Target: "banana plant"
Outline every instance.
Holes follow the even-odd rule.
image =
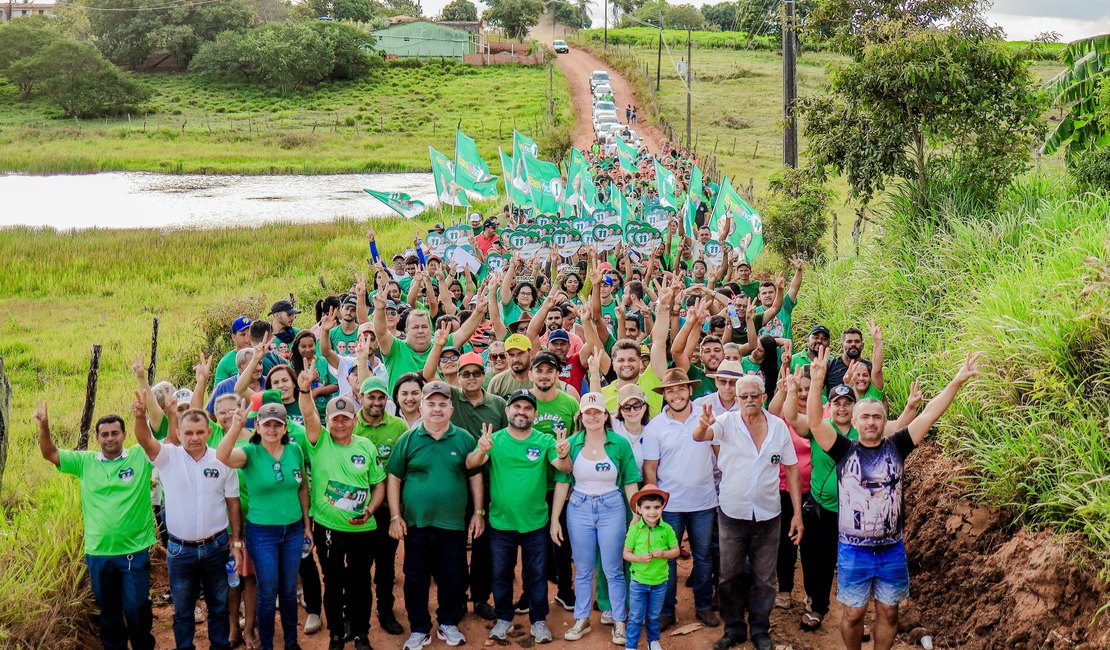
[[[1091,148],[1110,145],[1110,128],[1099,119],[1101,87],[1106,79],[1110,79],[1110,33],[1070,42],[1060,54],[1065,67],[1063,71],[1044,85],[1044,90],[1052,96],[1054,105],[1068,107],[1067,113],[1041,147],[1041,154],[1050,155],[1066,145],[1065,153],[1069,159],[1078,153]]]

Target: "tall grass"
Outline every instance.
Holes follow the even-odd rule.
[[[984,350],[983,377],[969,385],[939,425],[936,437],[946,448],[967,461],[970,473],[966,480],[971,492],[986,501],[1012,509],[1025,524],[1083,533],[1102,558],[1110,558],[1110,350],[1110,264],[1110,197],[1092,194],[1078,196],[1057,177],[1031,177],[1008,189],[996,209],[986,211],[957,196],[938,197],[937,210],[922,216],[896,197],[878,238],[863,257],[831,265],[805,286],[801,304],[808,314],[816,314],[835,332],[873,318],[884,327],[889,382],[896,402],[905,395],[909,382],[920,377],[931,392],[943,387],[968,350]]]
[[[774,50],[781,47],[777,39],[767,35],[751,34],[746,32],[696,30],[691,32],[691,40],[698,49],[751,50]],[[607,37],[609,45],[644,47],[656,48],[660,30],[645,27],[608,28]],[[662,31],[664,39],[670,48],[685,47],[687,36],[687,30],[667,29]],[[578,38],[598,45],[602,44],[605,37],[603,29],[587,29],[578,32]]]

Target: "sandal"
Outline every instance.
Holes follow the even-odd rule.
[[[805,612],[801,618],[800,626],[803,631],[813,632],[819,629],[822,625],[824,616],[814,612]]]

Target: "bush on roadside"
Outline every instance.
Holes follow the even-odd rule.
[[[772,175],[767,184],[772,195],[763,210],[764,237],[766,245],[784,259],[796,257],[813,260],[824,252],[822,241],[829,227],[829,210],[834,194],[826,185],[815,180],[803,170],[787,168]]]
[[[1090,191],[1101,191],[1110,192],[1110,146],[1087,151],[1075,157],[1069,162],[1068,173],[1075,181],[1078,189],[1085,192]]]
[[[43,78],[35,66],[29,63],[31,59],[62,37],[51,20],[33,16],[0,26],[0,73],[19,89],[21,98],[26,99],[31,97],[37,84]]]

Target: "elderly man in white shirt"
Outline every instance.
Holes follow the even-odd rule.
[[[212,432],[207,413],[199,409],[188,409],[176,419],[171,417],[168,435],[164,444],[154,439],[145,417],[145,403],[139,393],[132,409],[136,417],[135,437],[160,474],[165,495],[165,517],[169,538],[167,550],[170,588],[174,605],[173,628],[176,648],[193,648],[195,630],[194,609],[202,586],[208,607],[208,636],[211,650],[228,650],[230,627],[228,600],[229,575],[227,570],[229,549],[239,567],[243,561],[238,474],[216,459],[216,451],[207,444]]]
[[[771,650],[773,645],[769,635],[771,610],[776,592],[776,568],[780,531],[779,469],[785,467],[790,497],[795,509],[788,534],[796,545],[800,542],[802,530],[800,485],[796,454],[788,428],[783,420],[762,408],[766,389],[762,379],[754,375],[746,375],[737,381],[736,396],[741,410],[714,416],[711,404],[704,404],[692,436],[695,441],[711,441],[719,449],[717,460],[722,475],[718,513],[721,558],[719,594],[725,633],[713,646],[715,650],[725,650],[747,641],[749,625],[753,644],[758,650]],[[744,584],[741,579],[745,558],[750,558],[752,573],[750,599],[742,592]],[[748,620],[745,624],[745,603],[749,605]]]

